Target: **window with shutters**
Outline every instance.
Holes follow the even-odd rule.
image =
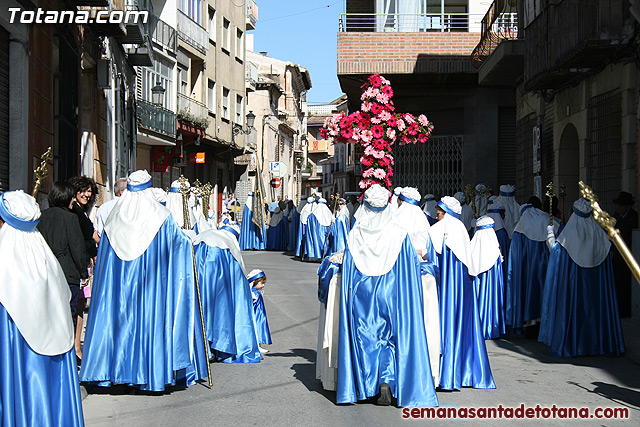
[[[210,113],[215,114],[216,112],[216,103],[215,82],[209,78],[208,82],[207,97],[207,107]]]
[[[229,104],[229,100],[230,90],[226,88],[223,87],[222,92],[222,118],[228,121],[230,119]]]

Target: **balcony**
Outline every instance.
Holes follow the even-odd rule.
[[[176,134],[176,114],[173,112],[164,108],[160,107],[143,100],[137,100],[136,114],[139,127],[164,135],[174,138]]]
[[[258,68],[256,64],[247,61],[245,71],[245,75],[246,89],[250,91],[256,91],[256,86],[258,79]]]
[[[339,18],[339,32],[382,32],[386,33],[393,32],[413,33],[420,32],[479,32],[482,15],[463,13],[429,13],[417,14],[395,13],[342,13]]]
[[[494,0],[481,22],[481,39],[471,55],[473,65],[479,69],[479,83],[485,85],[514,85],[516,80],[522,76],[524,65],[524,43],[522,39],[518,40],[519,24],[516,4],[511,5],[507,0]]]
[[[188,122],[203,129],[207,129],[208,122],[207,124],[208,110],[206,105],[194,99],[180,93],[179,92],[177,97],[178,101],[178,119]]]
[[[175,53],[177,48],[177,33],[175,29],[165,22],[158,18],[154,16],[153,18],[152,25],[153,30],[152,35],[152,42],[160,46],[165,50],[172,53]]]
[[[258,7],[255,0],[249,0],[247,3],[246,21],[246,25],[245,30],[255,30],[256,26],[256,23],[258,19]]]
[[[125,12],[125,0],[109,0],[109,5],[105,7],[80,7],[80,9],[87,10],[89,11],[89,20],[92,31],[99,37],[126,37],[127,33],[126,27],[124,23],[115,23],[109,22],[108,16],[104,15],[105,12],[116,11]]]
[[[629,44],[633,36],[634,27],[626,23],[632,22],[627,0],[602,0],[598,2],[575,0],[565,0],[559,3],[546,0],[542,2],[542,11],[526,26],[525,53],[524,85],[526,90],[554,89],[560,87],[579,76],[614,59],[629,54],[625,49],[630,49]]]
[[[144,44],[147,37],[150,33],[151,24],[153,19],[153,7],[150,0],[125,0],[125,11],[127,18],[125,25],[126,35],[119,37],[119,41],[124,44]]]
[[[179,10],[177,10],[177,26],[178,38],[192,47],[202,54],[206,54],[206,48],[208,45],[209,36],[206,30],[188,16]]]

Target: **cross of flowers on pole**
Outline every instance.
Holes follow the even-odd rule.
[[[394,160],[392,153],[392,146],[397,143],[401,145],[420,143],[426,143],[432,132],[434,127],[424,114],[415,117],[409,113],[396,113],[392,99],[393,91],[389,81],[379,74],[374,74],[362,85],[361,110],[350,114],[340,113],[327,118],[320,132],[323,139],[333,138],[335,142],[361,144],[364,153],[361,159],[362,167],[362,178],[358,186],[364,191],[374,184],[380,184],[388,189],[392,188],[392,183]]]

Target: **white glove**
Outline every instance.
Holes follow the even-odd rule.
[[[547,228],[547,237],[546,242],[549,249],[550,251],[552,247],[556,240],[555,238],[554,227],[553,225],[548,225]]]

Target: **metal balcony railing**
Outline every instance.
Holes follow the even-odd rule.
[[[179,38],[192,46],[197,50],[203,54],[205,54],[208,43],[209,36],[206,30],[188,16],[179,10],[177,10],[177,29]]]
[[[184,115],[188,115],[194,118],[208,118],[208,109],[206,105],[194,99],[180,93],[179,92],[177,97],[178,101],[178,114]]]
[[[171,111],[140,99],[135,102],[137,103],[136,114],[139,125],[144,128],[150,130],[169,136],[176,136],[176,114]]]
[[[458,13],[426,13],[420,14],[386,13],[342,13],[339,18],[339,32],[479,32],[482,15],[478,14]]]
[[[491,54],[500,43],[504,40],[513,40],[518,38],[518,17],[516,5],[511,6],[509,2],[505,0],[495,0],[489,8],[481,23],[481,40],[472,53],[472,59],[474,66],[479,67]]]
[[[258,19],[258,7],[255,0],[251,0],[247,2],[246,23],[247,29],[255,29],[256,23]]]
[[[158,18],[154,16],[153,19],[153,26],[152,41],[162,46],[166,49],[172,52],[175,52],[177,47],[177,33],[175,29],[165,22]]]

